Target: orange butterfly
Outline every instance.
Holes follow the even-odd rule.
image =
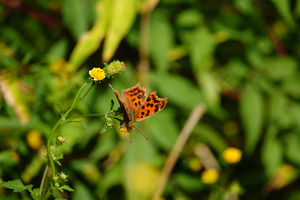
[[[122,90],[122,98],[118,91],[113,89],[113,87],[109,84],[116,96],[119,102],[121,109],[123,113],[124,124],[121,125],[121,130],[126,133],[128,132],[130,133],[134,128],[134,123],[141,121],[159,112],[166,106],[168,97],[160,98],[156,95],[156,91],[150,92],[146,100],[146,88],[140,87],[140,83],[137,83],[136,85],[128,89]]]

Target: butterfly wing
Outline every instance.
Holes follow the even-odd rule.
[[[150,92],[146,100],[143,105],[139,107],[135,114],[135,122],[138,122],[143,120],[157,113],[163,109],[166,106],[168,97],[160,98],[157,96],[155,90],[154,92]]]
[[[128,124],[130,120],[128,114],[127,114],[129,111],[129,107],[128,109],[127,105],[125,105],[118,91],[113,89],[113,88],[109,83],[109,85],[112,89],[116,96],[118,101],[119,101],[120,106],[123,113],[123,116],[125,124]]]
[[[126,105],[128,105],[129,110],[128,114],[131,121],[134,122],[135,116],[135,114],[144,101],[146,97],[146,88],[140,87],[140,83],[137,83],[136,85],[132,87],[125,90],[122,90],[122,96]]]

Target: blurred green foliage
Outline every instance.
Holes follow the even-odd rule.
[[[232,0],[216,1],[174,0],[45,0],[41,1],[27,0],[0,0],[0,181],[6,181],[19,178],[26,184],[33,184],[35,188],[39,186],[47,161],[44,157],[47,151],[43,146],[53,125],[60,117],[61,111],[55,106],[58,102],[64,111],[68,109],[78,89],[88,78],[88,71],[94,67],[103,67],[102,63],[117,59],[126,63],[126,71],[103,82],[91,91],[70,115],[82,115],[92,113],[104,114],[109,111],[111,99],[116,100],[108,84],[119,90],[134,86],[138,82],[149,91],[156,90],[159,97],[168,96],[168,104],[162,112],[135,125],[149,138],[149,142],[134,131],[131,145],[128,136],[119,133],[117,128],[100,135],[104,122],[99,117],[84,117],[88,130],[81,129],[80,124],[64,124],[54,134],[66,137],[66,143],[58,149],[65,154],[61,169],[69,175],[70,186],[76,190],[72,193],[55,194],[56,198],[83,199],[151,199],[155,190],[151,187],[158,178],[163,165],[192,109],[200,103],[206,104],[208,111],[194,129],[173,170],[162,197],[167,200],[218,199],[298,199],[300,195],[299,183],[300,149],[300,87],[299,54],[300,36],[299,32],[300,0]],[[201,172],[208,166],[197,150],[199,146],[205,144],[220,167],[220,178],[215,185],[205,185],[200,178]],[[231,146],[243,150],[243,158],[238,164],[228,165],[222,158],[222,151]],[[11,191],[0,188],[0,199],[16,199],[21,198]],[[25,193],[21,193],[22,199],[30,199]],[[40,134],[29,134],[35,130]]]

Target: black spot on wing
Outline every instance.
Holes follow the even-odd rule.
[[[139,99],[141,99],[141,95],[139,93],[138,98]]]
[[[142,106],[142,109],[146,108],[144,107],[146,106]]]
[[[148,116],[150,112],[150,110],[147,110],[146,116]]]
[[[133,98],[132,101],[133,102],[137,99],[135,98]]]
[[[150,101],[152,99],[149,97],[148,96],[147,101]]]
[[[135,106],[137,106],[137,103],[134,103]]]

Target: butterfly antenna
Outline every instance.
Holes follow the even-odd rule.
[[[130,145],[132,142],[132,133],[130,133]]]
[[[135,127],[136,130],[143,136],[148,140],[149,140],[144,134]]]

